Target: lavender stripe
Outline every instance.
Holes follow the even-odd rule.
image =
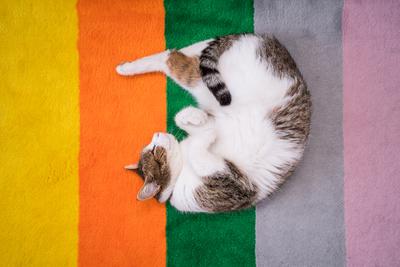
[[[400,156],[400,43],[400,1],[373,1],[346,1],[344,11],[344,111],[345,177],[346,240],[347,248],[347,266],[400,266]]]

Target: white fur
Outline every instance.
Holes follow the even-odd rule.
[[[184,109],[176,115],[176,122],[178,126],[188,132],[188,137],[180,143],[172,143],[173,154],[170,158],[179,158],[171,161],[170,166],[173,171],[173,180],[169,188],[163,192],[162,201],[166,201],[170,197],[171,204],[181,211],[203,211],[196,202],[193,194],[197,187],[202,185],[202,177],[209,175],[224,169],[224,159],[231,161],[252,180],[259,190],[258,199],[263,199],[277,188],[277,178],[273,173],[278,171],[277,167],[282,166],[288,162],[300,160],[303,150],[294,144],[278,138],[268,115],[271,110],[289,100],[284,96],[294,81],[287,78],[279,78],[274,75],[269,65],[256,57],[256,51],[260,43],[259,37],[252,35],[241,37],[239,41],[234,42],[233,46],[220,57],[218,69],[232,96],[232,101],[230,105],[221,107],[208,88],[200,81],[196,86],[189,88],[179,84],[194,96],[202,110],[192,107]],[[119,66],[116,71],[123,75],[129,75],[152,71],[161,71],[170,75],[165,63],[168,57],[168,51]],[[198,56],[205,47],[209,41],[204,41],[185,48],[180,51],[191,56]],[[213,116],[208,116],[205,111]]]

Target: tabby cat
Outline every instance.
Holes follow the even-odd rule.
[[[273,193],[287,178],[301,159],[310,130],[311,98],[305,82],[294,61],[284,46],[274,37],[253,34],[227,35],[226,36],[200,42],[179,50],[169,50],[117,66],[116,71],[122,75],[132,75],[150,72],[163,72],[191,94],[198,103],[198,107],[189,106],[181,110],[175,117],[176,125],[188,133],[188,137],[179,143],[173,135],[166,133],[155,133],[150,144],[143,149],[138,164],[127,165],[127,169],[135,169],[145,181],[137,196],[140,201],[155,197],[160,202],[169,201],[178,210],[190,212],[217,212],[237,210],[249,207]]]

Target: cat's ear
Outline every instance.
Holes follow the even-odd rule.
[[[161,188],[160,185],[159,185],[154,182],[145,182],[138,194],[137,197],[138,200],[143,201],[149,199],[153,197],[159,192]]]
[[[126,165],[124,168],[128,170],[134,170],[138,169],[138,164],[136,163],[134,164]]]

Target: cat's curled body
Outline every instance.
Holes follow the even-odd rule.
[[[169,200],[178,210],[196,212],[214,212],[236,210],[251,206],[275,191],[278,187],[292,172],[302,156],[310,129],[311,99],[304,80],[287,50],[273,37],[248,34],[226,36],[201,42],[179,50],[170,50],[117,66],[117,72],[122,75],[131,75],[156,71],[163,72],[194,96],[199,107],[188,107],[180,111],[175,118],[176,125],[188,133],[188,137],[179,143],[172,135],[164,133],[156,133],[151,143],[144,148],[138,165],[130,165],[144,178],[144,184],[138,195],[138,199],[142,200],[155,197],[161,202]]]

